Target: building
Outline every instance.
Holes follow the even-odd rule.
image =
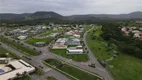
[[[68,39],[66,38],[59,38],[55,43],[55,45],[54,43],[52,49],[66,49],[67,47],[67,43]]]
[[[40,47],[45,46],[46,42],[36,42],[35,45],[36,46]]]
[[[28,30],[22,30],[19,32],[25,34]]]
[[[0,64],[5,64],[9,62],[10,58],[0,58]]]
[[[73,36],[73,33],[69,32],[67,32],[66,31],[65,36]]]
[[[80,45],[80,39],[76,38],[72,38],[74,39],[69,39],[68,41],[68,45]]]
[[[76,34],[74,34],[73,37],[78,38],[80,38],[80,35]]]
[[[58,33],[52,33],[48,36],[53,37],[55,37],[60,34]]]
[[[20,36],[18,37],[17,38],[17,39],[22,40],[26,39],[28,37],[26,36]]]
[[[139,33],[135,33],[134,36],[134,38],[140,38],[140,37]]]
[[[73,47],[67,48],[67,52],[65,53],[70,54],[83,54],[84,51],[83,50],[82,46],[75,46],[77,47]]]
[[[9,61],[8,64],[3,64],[3,68],[1,68],[0,76],[0,80],[16,79],[14,78],[18,77],[18,73],[20,75],[26,73],[24,72],[29,73],[36,71],[35,70],[35,68],[29,64],[22,60],[11,60],[13,61]]]

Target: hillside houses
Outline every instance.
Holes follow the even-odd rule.
[[[121,30],[124,34],[124,35],[129,36],[130,32],[131,33],[133,34],[133,38],[137,39],[138,40],[142,40],[142,32],[141,28],[133,27],[122,27]]]

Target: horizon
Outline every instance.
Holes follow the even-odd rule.
[[[102,0],[104,1],[96,0],[77,0],[79,1],[73,0],[69,1],[63,0],[31,0],[26,0],[22,1],[16,0],[1,0],[0,3],[1,7],[0,8],[0,13],[14,13],[18,14],[25,13],[32,13],[38,11],[52,11],[60,14],[66,16],[70,15],[83,14],[126,14],[137,11],[142,11],[141,9],[142,7],[142,1],[140,0],[122,0]]]
[[[34,11],[36,12],[31,12],[32,15],[32,13],[41,12],[53,12],[59,14],[63,16],[67,16],[78,15],[92,15],[90,14],[86,14],[88,13],[84,14],[80,14],[82,13],[78,14],[67,15],[63,15],[57,12],[53,11]],[[105,14],[107,13],[95,14],[98,15],[104,15],[102,14],[109,15],[116,15],[127,14],[134,13],[132,12],[128,12],[130,13],[126,13],[114,14]],[[25,12],[27,13],[0,13],[1,14],[28,14],[30,12]],[[136,12],[142,12],[142,11],[133,11]],[[92,12],[92,14],[93,14],[93,13]]]

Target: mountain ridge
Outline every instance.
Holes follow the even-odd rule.
[[[10,13],[0,13],[0,18],[1,20],[8,19],[62,19],[77,20],[88,20],[97,18],[106,19],[142,19],[142,12],[140,11],[138,11],[126,14],[90,14],[76,15],[64,16],[52,11],[38,11],[34,13],[24,13],[20,14]]]

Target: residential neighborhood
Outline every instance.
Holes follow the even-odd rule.
[[[142,80],[142,0],[0,0],[0,80]]]

